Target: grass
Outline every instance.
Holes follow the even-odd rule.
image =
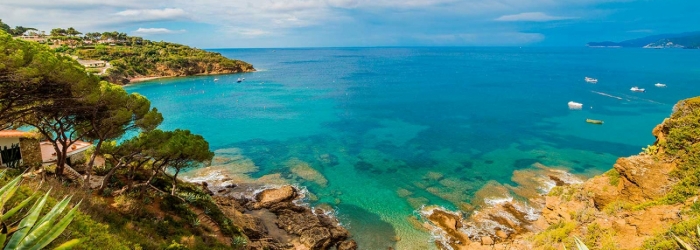
[[[571,232],[576,228],[576,224],[573,222],[561,222],[550,225],[546,230],[534,236],[533,239],[535,245],[541,247],[545,249],[557,249],[553,246],[556,244],[562,243],[566,240],[569,240],[571,236]]]
[[[603,207],[602,211],[609,215],[613,215],[623,211],[631,210],[634,206],[634,204],[625,201],[617,200],[612,202],[611,202]]]
[[[620,173],[614,168],[606,172],[605,173],[605,177],[606,175],[609,179],[609,184],[613,186],[617,186],[619,184],[620,178]]]

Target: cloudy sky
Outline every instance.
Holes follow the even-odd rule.
[[[103,31],[119,31],[153,40],[166,40],[203,48],[264,47],[387,46],[580,46],[589,41],[629,39],[654,34],[700,30],[700,1],[696,0],[99,0],[0,0],[0,19],[12,26],[21,25],[48,31],[55,27],[74,27],[82,32]]]

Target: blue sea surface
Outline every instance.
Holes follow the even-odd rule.
[[[184,128],[203,135],[218,153],[235,152],[256,168],[247,174],[252,178],[275,176],[285,182],[307,187],[312,194],[311,205],[326,204],[335,208],[342,223],[348,227],[362,249],[431,249],[430,233],[421,229],[415,211],[424,205],[437,205],[452,209],[461,209],[475,203],[474,193],[491,181],[514,185],[511,179],[514,170],[527,170],[537,164],[563,169],[580,176],[591,176],[609,170],[617,158],[634,154],[655,141],[650,131],[671,113],[674,104],[682,99],[700,95],[700,50],[673,50],[574,48],[333,48],[311,49],[231,49],[213,50],[225,56],[251,62],[259,72],[243,74],[162,79],[125,87],[129,91],[147,96],[165,117],[162,129]],[[568,110],[568,101],[583,103],[583,110]],[[604,125],[587,124],[586,118],[604,120]],[[585,83],[585,76],[599,78],[598,84]],[[645,93],[630,92],[633,86],[647,89]],[[666,88],[654,87],[657,82],[668,84]],[[236,78],[247,78],[237,84]]]

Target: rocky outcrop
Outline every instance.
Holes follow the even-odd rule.
[[[681,211],[694,203],[692,199],[683,203],[670,205],[654,202],[665,196],[677,181],[672,174],[679,166],[678,157],[666,155],[664,146],[669,134],[668,119],[654,129],[652,133],[658,140],[642,154],[618,159],[610,171],[581,183],[567,181],[567,176],[556,170],[540,172],[536,171],[526,175],[518,171],[514,173],[513,180],[520,185],[516,187],[494,184],[486,187],[484,191],[477,192],[477,200],[485,199],[480,209],[468,216],[458,212],[449,212],[435,207],[423,215],[434,231],[445,236],[435,243],[442,249],[562,249],[573,235],[583,239],[595,239],[589,248],[640,249],[646,240],[669,229],[673,224],[681,221]],[[530,196],[539,186],[531,184],[533,180],[540,183],[550,183],[556,186],[551,191]],[[488,201],[479,193],[488,193],[491,197],[498,193],[506,193],[505,198]],[[677,111],[672,118],[680,116]]]
[[[255,195],[253,199],[216,196],[215,200],[226,216],[232,219],[236,225],[241,228],[250,241],[249,249],[337,249],[350,250],[357,249],[357,244],[351,239],[348,231],[340,225],[336,219],[327,215],[327,211],[319,209],[313,210],[308,207],[295,204],[294,202],[299,196],[298,190],[291,186],[283,186],[278,188],[266,189]]]
[[[614,168],[620,175],[620,181],[617,188],[623,198],[631,202],[641,202],[659,197],[665,193],[672,183],[669,174],[676,166],[672,163],[666,163],[655,160],[651,156],[643,155],[638,156],[633,156],[625,158],[621,158],[615,163]]]

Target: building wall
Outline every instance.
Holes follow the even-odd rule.
[[[41,166],[42,162],[42,157],[40,143],[39,139],[29,138],[23,138],[19,140],[20,142],[20,149],[22,156],[23,164],[28,166],[33,167]]]

